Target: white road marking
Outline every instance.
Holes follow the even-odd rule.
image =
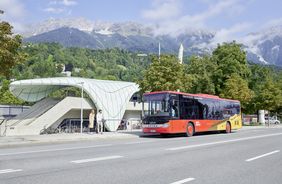
[[[158,142],[156,141],[152,141],[154,140],[150,141],[139,141],[133,142],[123,143],[126,145],[138,144],[145,143]]]
[[[195,180],[195,178],[187,178],[185,179],[171,183],[172,184],[181,184],[189,182]]]
[[[0,174],[2,174],[9,173],[22,171],[22,169],[15,169],[17,170],[13,169],[7,169],[3,170],[0,170]]]
[[[254,157],[246,160],[248,162],[261,158],[267,156],[280,152],[280,150],[276,150],[265,154]]]
[[[241,130],[236,133],[244,133],[255,132],[266,131],[263,129],[257,129],[253,130]]]
[[[187,137],[178,137],[180,138],[176,138],[161,140],[164,141],[169,141],[182,140],[187,140]]]
[[[187,140],[187,138],[185,137],[181,137],[179,138],[165,139],[161,139],[146,141],[137,141],[133,142],[123,143],[125,145],[139,144],[143,143],[147,143],[160,142],[166,142],[170,141],[185,140],[183,139]]]
[[[111,146],[113,144],[105,144],[103,145],[96,145],[92,146],[78,147],[63,148],[55,149],[47,149],[43,150],[29,151],[22,152],[6,153],[0,154],[0,156],[5,156],[16,155],[25,154],[36,153],[51,152],[60,151],[71,150],[86,149],[90,148],[103,147]]]
[[[87,159],[79,160],[71,161],[71,163],[75,163],[78,164],[82,163],[93,162],[107,160],[122,158],[124,157],[122,156],[109,156],[105,157],[100,157]]]
[[[282,135],[282,133],[276,133],[274,134],[269,134],[257,136],[248,137],[236,139],[231,140],[221,141],[206,143],[194,145],[187,146],[175,147],[171,148],[167,148],[166,150],[173,151],[187,149],[199,147],[201,147],[213,145],[228,143],[233,142],[237,142],[242,141],[255,139],[269,137]]]

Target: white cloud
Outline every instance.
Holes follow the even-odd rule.
[[[238,40],[238,42],[239,42],[250,47],[254,46],[257,42],[258,41],[262,39],[262,35],[260,34],[250,34],[248,35],[243,37]]]
[[[224,28],[217,31],[214,36],[212,40],[208,43],[204,43],[194,46],[203,49],[212,50],[219,44],[221,44],[225,42],[231,42],[235,40],[239,43],[241,43],[245,44],[251,40],[249,40],[250,36],[248,39],[244,39],[247,37],[242,37],[241,33],[247,30],[253,26],[253,24],[244,22],[246,23],[239,23],[232,26],[228,28]],[[252,36],[252,40],[256,38]]]
[[[11,18],[20,18],[25,15],[25,10],[23,5],[20,1],[16,0],[1,0],[0,3],[0,9],[4,11],[4,16]]]
[[[153,8],[148,10],[144,10],[142,13],[142,16],[147,19],[154,20],[159,21],[157,20],[168,19],[173,18],[179,15],[180,15],[180,6],[179,1],[175,0],[167,0],[163,1],[159,0],[155,0],[154,2],[153,0]]]
[[[282,26],[282,16],[281,18],[273,19],[268,21],[262,28],[267,28],[279,26]]]
[[[57,5],[59,3],[56,1],[50,1],[48,4],[52,6],[53,5]]]
[[[256,29],[259,30],[259,31],[249,34],[239,39],[239,42],[249,46],[249,48],[255,49],[259,50],[256,46],[268,39],[270,40],[274,38],[275,36],[280,35],[282,36],[282,18],[276,18],[278,19],[273,19],[268,21],[267,23],[260,25],[256,25]],[[253,52],[255,52],[254,50]]]
[[[193,22],[199,22],[197,21],[203,22],[213,17],[222,13],[227,12],[226,10],[230,11],[229,10],[229,8],[235,5],[238,1],[239,0],[227,0],[225,1],[221,1],[217,3],[210,6],[209,7],[207,10],[201,13],[191,16],[186,16],[186,20],[187,19]]]
[[[249,29],[252,25],[253,24],[247,23],[238,23],[240,24],[236,24],[229,28],[224,28],[216,32],[216,33],[213,39],[212,38],[211,46],[215,46],[219,43],[228,42],[235,40],[239,40],[241,37],[240,33]]]
[[[67,7],[72,6],[73,6],[77,4],[78,3],[74,0],[53,0],[48,3],[48,7],[42,10],[49,13],[57,14],[66,13],[66,15],[71,15],[72,11],[72,10]]]
[[[180,6],[181,8],[182,3],[180,0],[176,1],[170,0],[156,0],[152,4],[153,8],[148,10],[144,10],[142,13],[143,18],[150,22],[153,22],[157,20],[156,32],[155,33],[156,35],[163,34],[169,34],[175,36],[188,30],[192,30],[205,29],[207,24],[210,19],[215,18],[219,16],[234,16],[240,14],[244,9],[243,5],[253,0],[245,0],[247,1],[239,0],[227,0],[223,1],[219,0],[200,0],[207,8],[201,12],[194,14],[182,14]]]
[[[61,3],[66,6],[72,6],[77,4],[77,2],[73,0],[63,0]]]
[[[0,9],[4,11],[4,12],[5,13],[0,15],[0,20],[4,20],[9,22],[14,28],[14,32],[20,32],[24,30],[24,26],[21,22],[21,20],[25,17],[27,13],[22,2],[23,1],[15,0],[0,0]]]
[[[61,8],[56,8],[51,7],[43,9],[43,11],[50,13],[60,14],[61,13],[65,12],[65,9]]]
[[[54,6],[52,5],[57,5],[72,6],[77,5],[77,2],[74,0],[52,0],[54,1],[50,1],[49,4],[49,5]]]

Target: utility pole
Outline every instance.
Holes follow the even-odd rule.
[[[81,107],[80,122],[80,133],[84,132],[83,131],[83,100],[84,86],[83,87],[84,83],[85,82],[82,82],[78,84],[81,84]]]

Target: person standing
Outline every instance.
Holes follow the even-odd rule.
[[[89,132],[92,133],[94,129],[94,125],[95,115],[95,111],[96,110],[92,109],[89,115],[89,124],[88,129],[89,127]]]
[[[102,110],[100,109],[97,114],[96,118],[97,122],[98,133],[102,133],[101,134],[103,133],[103,128],[104,118],[102,112]]]

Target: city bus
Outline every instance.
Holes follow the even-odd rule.
[[[205,94],[192,94],[170,91],[160,91],[156,92],[144,93],[143,100],[146,105],[146,111],[143,112],[144,116],[142,123],[142,128],[144,133],[158,133],[162,135],[181,133],[185,133],[189,137],[198,132],[217,131],[224,131],[225,133],[229,133],[233,130],[240,129],[242,126],[241,110],[239,101],[235,100],[221,98],[217,96]]]

